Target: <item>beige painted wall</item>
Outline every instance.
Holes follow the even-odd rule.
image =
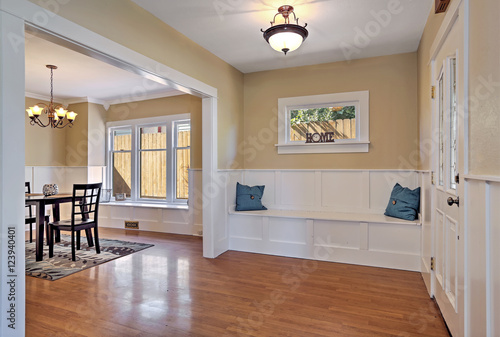
[[[194,169],[202,168],[202,114],[201,99],[197,97],[189,95],[182,95],[155,99],[121,104],[111,105],[108,111],[108,121],[115,121],[171,115],[189,113],[191,114],[191,126],[192,130],[191,149],[191,168]]]
[[[30,119],[25,111],[25,166],[62,166],[66,165],[66,158],[64,149],[66,138],[66,129],[52,129],[49,127],[44,128],[30,125]],[[43,103],[47,104],[50,103],[36,99],[26,97],[25,99],[26,105],[26,109],[39,103]],[[43,121],[46,121],[45,117],[42,117]]]
[[[88,144],[89,116],[88,107],[89,103],[84,103],[68,104],[67,110],[76,112],[78,114],[72,127],[72,128],[67,127],[66,141],[65,146],[60,149],[66,151],[66,166],[88,166]]]
[[[106,129],[107,111],[101,104],[89,103],[88,106],[88,152],[88,166],[106,166]]]
[[[500,22],[498,18],[500,11],[500,2],[496,0],[470,1],[470,56],[469,90],[470,142],[469,146],[470,172],[471,174],[500,176],[500,40],[498,36],[500,29]]]
[[[241,162],[244,156],[236,150],[238,144],[242,142],[243,136],[243,74],[236,69],[203,48],[161,21],[152,14],[146,11],[129,0],[98,0],[72,1],[56,6],[48,3],[35,0],[30,0],[36,4],[42,6],[76,23],[112,40],[212,86],[218,89],[218,164],[220,168],[227,168],[233,166],[235,162]]]
[[[432,161],[432,129],[432,110],[431,87],[431,82],[432,70],[430,64],[430,50],[445,15],[444,13],[436,14],[432,10],[428,18],[420,43],[418,51],[418,104],[420,153],[418,168],[424,170],[428,170],[432,169],[431,165]]]
[[[245,74],[244,93],[245,169],[262,169],[266,168],[287,169],[379,169],[416,168],[418,160],[417,105],[417,53],[408,53],[346,62],[340,62]],[[278,98],[357,91],[370,90],[370,147],[368,153],[278,155],[275,145],[278,141],[276,132]],[[260,140],[257,145],[252,145],[256,139]]]

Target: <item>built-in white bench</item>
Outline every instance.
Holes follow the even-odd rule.
[[[326,220],[352,222],[363,222],[384,223],[398,225],[413,225],[417,226],[421,224],[419,219],[412,221],[386,216],[382,214],[358,213],[333,212],[315,211],[287,210],[280,210],[274,209],[258,211],[235,211],[233,208],[229,210],[229,214],[263,217],[294,218],[303,219]]]
[[[229,249],[234,250],[284,256],[355,264],[415,271],[420,271],[421,261],[421,220],[423,212],[418,220],[410,221],[384,216],[383,212],[388,201],[394,182],[388,179],[384,171],[317,171],[313,173],[315,183],[304,186],[303,194],[315,196],[312,205],[304,205],[310,209],[301,209],[298,203],[294,205],[287,188],[283,188],[283,175],[287,175],[288,171],[254,171],[248,170],[230,177],[228,186],[236,181],[250,185],[259,185],[259,181],[265,180],[268,196],[262,203],[271,209],[260,211],[234,211],[235,196],[232,188],[228,188],[227,197],[228,206],[227,219],[229,230]],[[411,188],[421,185],[422,173],[405,171],[394,178],[403,177],[398,182]],[[304,180],[300,173],[306,176],[312,173],[308,170],[293,172],[294,177]],[[423,187],[421,205],[425,204],[426,192]],[[340,189],[345,197],[345,204],[338,196]],[[328,194],[329,190],[338,192],[336,197]],[[345,189],[351,182],[354,188],[350,191]],[[371,191],[369,187],[377,187],[377,192]],[[312,186],[313,192],[307,191],[308,186]],[[340,205],[329,204],[333,200]],[[339,182],[344,188],[339,189]],[[361,200],[357,205],[355,200]],[[365,204],[369,207],[359,207]],[[273,176],[277,179],[270,181]]]

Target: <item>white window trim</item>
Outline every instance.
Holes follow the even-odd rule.
[[[132,186],[131,197],[125,201],[128,204],[147,204],[152,205],[156,204],[169,205],[183,205],[187,204],[187,200],[183,199],[176,199],[175,186],[175,173],[171,170],[167,169],[167,200],[162,200],[139,198],[139,179],[137,175],[140,164],[136,157],[139,152],[139,141],[136,136],[139,128],[150,125],[164,124],[168,124],[167,131],[167,167],[173,168],[173,151],[174,137],[172,128],[175,121],[184,120],[190,120],[190,113],[185,114],[167,115],[166,116],[116,121],[106,123],[107,140],[106,145],[106,161],[107,159],[106,175],[108,184],[107,188],[112,188],[112,151],[109,150],[112,143],[112,134],[110,130],[123,127],[130,127],[132,132],[131,157],[132,164],[131,171],[131,184]],[[111,201],[114,202],[114,196]]]
[[[320,153],[337,153],[368,152],[369,148],[369,91],[359,91],[355,92],[340,93],[306,96],[283,98],[278,98],[278,144],[274,145],[278,148],[278,154]],[[289,141],[290,110],[301,107],[325,104],[330,104],[333,103],[347,103],[356,106],[356,139],[350,140],[336,140],[335,143],[313,143],[306,144],[305,142]]]

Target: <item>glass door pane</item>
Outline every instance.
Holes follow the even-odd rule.
[[[443,74],[439,79],[439,119],[439,185],[442,186],[444,185],[444,162],[445,164],[444,157],[444,129],[445,125],[444,124],[444,87]]]
[[[457,104],[456,77],[456,58],[452,58],[450,61],[450,115],[449,136],[450,142],[449,146],[450,156],[449,169],[450,189],[456,189],[457,187],[455,180],[455,177],[458,173],[457,164],[457,147],[458,127]]]

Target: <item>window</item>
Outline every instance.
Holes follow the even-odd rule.
[[[191,136],[189,114],[113,122],[108,123],[108,179],[111,183],[112,195],[123,193],[129,201],[176,203],[187,203],[188,193],[188,170],[190,166],[190,140]]]
[[[302,153],[328,153],[351,152],[368,152],[369,140],[369,95],[368,91],[285,98],[278,99],[279,120],[278,131],[278,154]]]

